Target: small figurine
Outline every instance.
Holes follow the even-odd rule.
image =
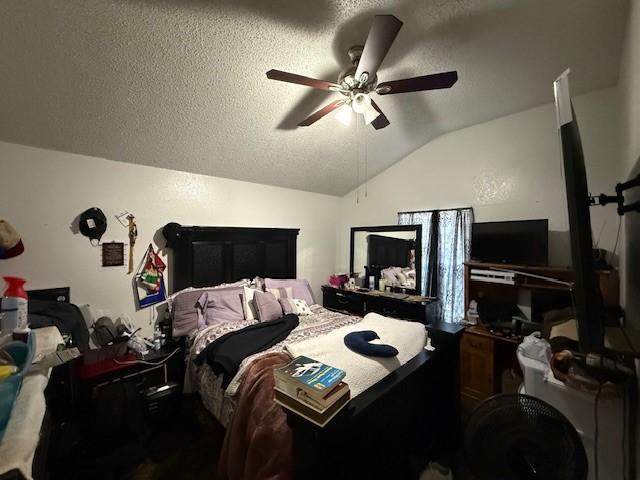
[[[135,221],[135,217],[131,214],[127,216],[129,233],[128,232],[129,240],[129,249],[128,270],[127,274],[131,274],[133,271],[133,264],[134,248],[135,244],[138,234],[137,227]]]

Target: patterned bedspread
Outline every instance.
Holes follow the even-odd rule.
[[[206,408],[212,413],[226,429],[235,410],[236,395],[246,369],[256,359],[273,352],[283,352],[286,344],[294,344],[312,337],[323,335],[341,327],[357,323],[363,319],[355,316],[350,316],[328,310],[318,305],[313,305],[311,309],[313,314],[299,317],[300,323],[285,340],[264,351],[246,358],[241,364],[238,372],[225,391],[222,387],[222,376],[216,375],[206,363],[199,367],[195,366],[193,359],[210,343],[224,334],[243,328],[254,323],[256,320],[234,322],[211,326],[197,332],[188,340],[191,346],[187,358],[187,369],[185,390],[190,391],[198,391]]]

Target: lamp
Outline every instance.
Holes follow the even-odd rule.
[[[350,125],[353,114],[353,111],[349,103],[345,103],[337,110],[335,116],[340,122],[346,126]]]
[[[365,124],[369,124],[381,114],[371,105],[371,99],[368,94],[361,93],[357,93],[353,98],[352,103],[352,107],[355,112],[363,115],[365,120]]]

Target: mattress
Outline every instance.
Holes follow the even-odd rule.
[[[264,351],[246,358],[241,364],[238,372],[226,389],[222,389],[222,375],[216,375],[206,363],[198,367],[193,363],[193,359],[210,343],[224,334],[235,331],[255,323],[255,320],[246,320],[207,327],[197,332],[189,338],[189,353],[187,357],[187,371],[185,381],[185,391],[199,393],[206,409],[226,428],[229,424],[235,410],[236,394],[245,370],[250,363],[261,356],[274,352],[285,352],[285,346],[295,344],[311,338],[319,337],[339,328],[356,324],[363,319],[359,317],[346,315],[328,310],[318,305],[311,305],[312,314],[299,317],[300,323],[285,340]]]

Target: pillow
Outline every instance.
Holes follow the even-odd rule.
[[[282,287],[280,288],[267,288],[266,291],[273,294],[276,299],[285,298],[293,299],[293,288],[291,287]]]
[[[209,301],[218,296],[224,297],[228,296],[236,298],[240,308],[242,308],[241,297],[243,287],[231,287],[219,288],[209,287],[211,288],[186,289],[172,295],[172,300],[170,304],[173,322],[172,332],[175,337],[188,335],[193,331],[206,325],[205,321],[201,317],[199,325],[198,310],[195,306],[204,293],[211,293],[212,297],[207,297]]]
[[[244,314],[245,320],[257,320],[258,318],[254,303],[254,296],[255,292],[259,292],[260,290],[255,289],[245,286],[243,290],[242,299],[242,303]]]
[[[201,310],[199,317],[199,325],[203,323],[208,326],[230,322],[234,322],[244,320],[244,313],[239,295],[235,292],[228,295],[216,295],[206,291],[200,298],[197,303],[197,307]]]
[[[344,338],[344,343],[350,350],[367,356],[380,357],[393,357],[398,355],[398,350],[392,346],[384,344],[377,344],[369,343],[373,340],[380,339],[377,333],[373,331],[357,331],[346,334]]]
[[[393,267],[391,267],[381,271],[382,276],[386,279],[389,285],[396,285],[398,281],[398,279],[395,272]]]
[[[166,300],[170,310],[173,311],[173,302],[178,296],[188,292],[198,291],[203,292],[208,290],[217,289],[236,287],[241,287],[245,285],[250,285],[250,279],[242,279],[232,283],[222,283],[217,285],[197,288],[193,287],[188,287],[172,294],[167,297]]]
[[[284,313],[285,314],[310,315],[312,312],[310,308],[306,302],[302,299],[284,298],[279,298],[278,300],[281,306]]]
[[[277,319],[283,317],[283,311],[280,304],[273,294],[269,292],[265,292],[255,291],[254,296],[254,301],[258,316],[259,321],[263,322]]]
[[[296,314],[296,308],[294,303],[293,305],[293,299],[287,298],[279,298],[278,301],[280,304],[284,314]]]
[[[292,297],[297,298],[304,299],[308,305],[316,304],[308,281],[304,279],[281,279],[265,278],[265,286],[267,289],[284,287],[292,287]]]

